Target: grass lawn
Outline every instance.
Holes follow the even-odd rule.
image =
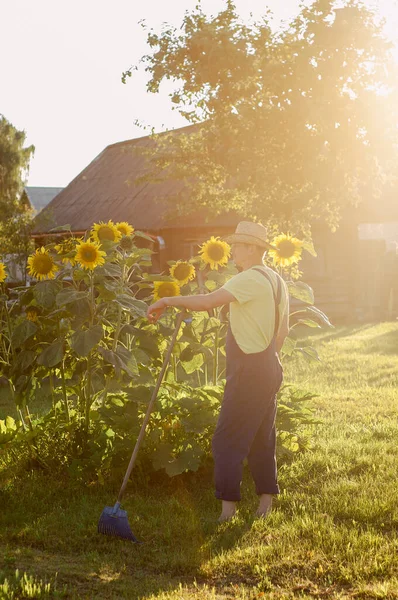
[[[213,497],[211,470],[198,476],[132,484],[124,503],[133,532],[146,542],[140,546],[97,535],[96,526],[103,507],[114,503],[117,489],[97,486],[84,488],[35,473],[20,481],[3,481],[0,490],[0,583],[7,576],[11,588],[16,569],[28,575],[23,584],[26,594],[13,597],[111,599],[115,598],[172,600],[325,598],[398,599],[398,420],[398,323],[383,323],[339,328],[312,335],[323,362],[310,365],[300,358],[286,366],[286,379],[320,395],[314,402],[322,424],[313,428],[313,448],[290,465],[280,467],[281,493],[270,516],[266,521],[253,519],[256,500],[249,477],[245,478],[240,512],[231,523],[218,525],[216,521],[220,507]],[[0,588],[0,600],[13,598],[4,583]],[[47,594],[45,582],[51,584]]]

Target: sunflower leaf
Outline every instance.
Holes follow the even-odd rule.
[[[84,357],[88,355],[91,351],[99,342],[102,338],[103,334],[103,329],[101,325],[97,325],[86,330],[81,331],[77,331],[71,336],[70,343],[71,347],[77,355]]]
[[[313,244],[312,241],[305,241],[302,243],[302,247],[314,257],[317,257],[317,252],[316,252]]]
[[[37,364],[50,368],[54,367],[62,361],[64,354],[64,341],[60,340],[52,343],[44,349],[37,359]]]
[[[38,327],[31,321],[25,320],[16,327],[12,333],[11,339],[11,343],[14,348],[17,348],[23,345],[24,342],[36,333]]]
[[[320,324],[315,321],[311,319],[298,319],[298,321],[297,322],[303,325],[305,325],[312,328],[320,328]]]
[[[291,356],[295,349],[296,345],[296,340],[289,336],[285,338],[282,348],[282,353],[288,356]]]
[[[38,305],[42,307],[47,309],[51,309],[54,305],[56,301],[56,296],[62,287],[62,283],[58,281],[41,281],[36,284],[33,289],[33,294],[36,301]]]
[[[74,289],[66,288],[60,291],[56,296],[56,302],[57,306],[61,307],[76,301],[88,298],[88,294],[85,292],[79,292]]]
[[[120,266],[112,263],[105,263],[104,265],[96,268],[96,274],[99,275],[106,275],[117,278],[121,277],[122,273]]]
[[[139,237],[147,240],[154,244],[155,240],[155,239],[144,233],[140,231],[134,231],[133,236],[135,237]]]
[[[311,287],[303,282],[299,281],[294,282],[292,281],[288,281],[287,284],[289,292],[291,296],[308,304],[314,304],[315,299],[314,297],[314,293]]]
[[[140,316],[146,316],[147,310],[147,304],[141,300],[137,300],[137,299],[127,294],[119,294],[115,300],[120,306],[126,310],[132,310],[136,312]]]
[[[307,347],[301,347],[296,349],[299,351],[307,358],[311,361],[316,361],[320,362],[320,358],[317,351],[314,347],[310,346],[305,346]]]

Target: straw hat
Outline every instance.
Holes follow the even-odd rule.
[[[267,240],[267,229],[262,224],[253,222],[242,221],[237,226],[235,233],[224,238],[225,241],[230,244],[237,243],[244,243],[258,246],[267,249],[275,249]]]

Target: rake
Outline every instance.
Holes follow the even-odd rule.
[[[98,524],[98,532],[105,535],[118,537],[136,543],[140,543],[133,533],[128,522],[127,511],[120,508],[121,502],[137,457],[138,452],[145,434],[145,431],[164,376],[182,321],[189,322],[191,319],[186,312],[180,312],[177,317],[176,322],[175,329],[160,372],[149,404],[128,466],[115,505],[105,507],[100,517]]]

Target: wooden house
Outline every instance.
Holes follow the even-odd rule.
[[[212,235],[225,235],[233,231],[240,218],[232,213],[209,219],[205,213],[169,218],[173,195],[182,190],[182,183],[175,181],[160,182],[150,181],[137,183],[137,179],[146,174],[149,168],[148,162],[141,150],[155,143],[149,136],[113,144],[107,147],[65,188],[43,209],[36,219],[34,234],[39,244],[43,236],[49,235],[51,229],[68,224],[74,233],[81,233],[90,228],[95,221],[127,221],[137,229],[152,234],[156,251],[154,266],[156,272],[166,267],[166,262],[171,259],[188,258],[196,253],[198,245]],[[383,211],[380,203],[370,211],[369,206],[348,211],[336,233],[315,224],[313,228],[313,238],[318,257],[314,258],[306,253],[300,265],[304,273],[303,279],[313,287],[317,306],[324,311],[336,322],[351,322],[355,319],[380,318],[386,311],[385,293],[381,292],[382,266],[389,241],[398,241],[398,228],[392,236],[395,240],[387,240],[382,236],[375,240],[366,235],[366,225],[398,221],[398,211],[393,198],[383,204]],[[394,211],[388,210],[394,204]]]

